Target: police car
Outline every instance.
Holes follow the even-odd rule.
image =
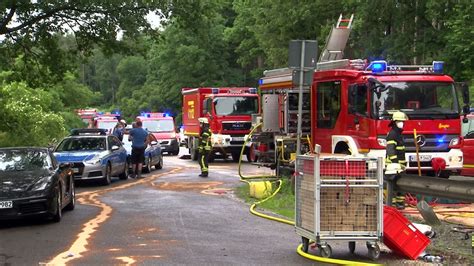
[[[107,130],[103,129],[73,129],[70,136],[63,139],[55,149],[54,154],[60,163],[68,162],[73,164],[74,179],[79,180],[97,180],[106,185],[110,184],[112,176],[119,176],[120,179],[128,179],[128,173],[127,152],[118,138],[112,135],[107,135]]]

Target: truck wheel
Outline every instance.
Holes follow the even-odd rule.
[[[197,161],[198,159],[198,153],[197,149],[190,149],[191,158],[193,161]]]
[[[231,153],[232,159],[234,162],[238,162],[240,157],[240,152],[233,152]]]
[[[256,153],[255,145],[254,144],[250,144],[252,145],[248,148],[246,154],[248,163],[249,162],[257,162],[258,158],[258,157]]]
[[[442,178],[448,179],[450,176],[451,175],[451,171],[448,170],[444,170],[439,173],[439,177]]]

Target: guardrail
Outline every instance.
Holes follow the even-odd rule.
[[[472,203],[474,200],[474,181],[463,181],[443,179],[434,177],[413,175],[409,174],[402,174],[396,182],[394,190],[401,192],[418,194],[449,199]]]

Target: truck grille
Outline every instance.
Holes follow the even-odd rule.
[[[449,144],[452,139],[458,137],[457,135],[446,135],[424,134],[417,134],[424,139],[425,144],[419,147],[419,152],[445,152],[449,151]],[[406,152],[416,152],[415,142],[412,134],[407,135],[403,135],[404,143],[405,141]]]
[[[251,122],[223,122],[222,125],[223,130],[231,131],[242,130],[250,130],[251,126]]]

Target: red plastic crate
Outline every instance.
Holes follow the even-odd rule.
[[[416,229],[414,225],[400,213],[397,209],[388,206],[384,206],[384,230],[383,241],[386,246],[396,253],[413,260],[417,259],[430,243],[430,240],[423,233]]]

